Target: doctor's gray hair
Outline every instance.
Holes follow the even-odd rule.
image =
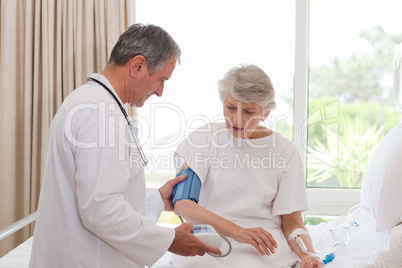
[[[181,50],[175,41],[165,30],[158,26],[152,25],[132,24],[125,32],[121,34],[111,53],[108,63],[109,64],[113,63],[119,66],[125,65],[128,61],[136,56],[140,55],[144,56],[148,65],[148,68],[151,75],[155,72],[163,68],[168,61],[173,57],[180,63]]]
[[[224,102],[229,92],[237,101],[248,103],[255,103],[261,106],[264,112],[271,111],[276,107],[275,98],[275,93],[272,82],[267,74],[260,68],[254,65],[240,65],[242,66],[232,68],[225,74],[224,78],[218,81],[218,88],[220,100]]]

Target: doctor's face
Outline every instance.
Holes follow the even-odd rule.
[[[226,127],[234,137],[240,138],[247,139],[253,138],[253,132],[257,129],[258,125],[261,120],[265,119],[269,112],[264,115],[263,110],[261,106],[255,103],[249,103],[241,102],[237,100],[229,93],[224,102],[223,106],[223,111],[225,118],[225,123]]]
[[[144,69],[140,75],[138,81],[137,90],[133,91],[133,95],[130,101],[131,106],[142,107],[148,98],[155,94],[156,96],[161,97],[163,93],[164,88],[164,84],[171,76],[175,68],[176,64],[176,57],[172,57],[166,64],[163,68],[157,71],[150,75],[148,67],[146,61],[143,67]]]

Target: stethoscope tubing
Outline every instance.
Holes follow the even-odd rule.
[[[146,157],[144,152],[135,133],[129,116],[119,100],[116,96],[111,90],[110,88],[103,83],[97,79],[90,77],[86,80],[90,80],[95,82],[102,86],[114,99],[116,103],[117,103],[127,122],[133,137],[136,144],[141,157],[143,161],[143,166],[146,166],[149,162],[149,161]]]

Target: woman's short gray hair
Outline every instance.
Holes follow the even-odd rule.
[[[224,102],[229,92],[233,97],[240,102],[255,103],[261,106],[265,112],[273,110],[276,106],[275,99],[275,94],[272,82],[267,74],[260,68],[254,65],[240,65],[242,66],[232,68],[225,74],[224,78],[218,81],[219,96],[222,102]]]
[[[126,64],[128,61],[136,56],[140,55],[144,56],[147,62],[149,71],[151,75],[155,72],[163,68],[170,59],[175,56],[177,61],[180,63],[181,50],[175,41],[165,30],[158,26],[152,25],[132,24],[125,32],[121,34],[111,53],[108,64],[114,63],[119,66]]]

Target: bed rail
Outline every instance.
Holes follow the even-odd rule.
[[[37,211],[35,211],[35,212],[12,224],[4,229],[0,231],[0,240],[1,240],[12,234],[26,226],[36,220],[37,216]]]

